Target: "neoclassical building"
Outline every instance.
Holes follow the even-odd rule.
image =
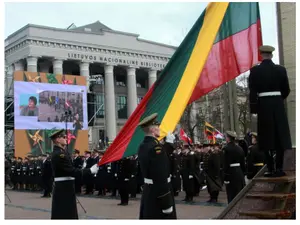
[[[135,109],[137,105],[146,93],[175,51],[176,47],[141,39],[137,34],[129,33],[113,30],[98,21],[94,23],[79,27],[72,26],[66,29],[57,28],[28,24],[7,37],[5,41],[5,64],[8,69],[8,75],[6,87],[9,87],[12,82],[11,74],[15,71],[22,70],[33,72],[46,72],[58,74],[68,74],[85,76],[89,82],[87,85],[91,93],[88,98],[89,104],[88,110],[90,120],[95,113],[95,119],[90,127],[90,142],[94,145],[98,143],[99,138],[107,136],[110,141],[114,139],[119,131],[125,123],[127,119]]]

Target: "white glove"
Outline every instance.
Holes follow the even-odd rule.
[[[99,168],[97,164],[94,164],[90,169],[90,170],[92,174],[96,174],[98,172]]]
[[[124,181],[129,181],[129,179],[125,178]]]
[[[172,206],[169,208],[161,211],[164,212],[162,213],[169,214],[173,212],[173,206]]]
[[[132,178],[136,176],[135,175],[131,175]]]
[[[227,181],[224,181],[224,184],[229,184],[231,182]]]
[[[191,175],[189,175],[189,179],[192,179],[194,177]]]
[[[114,176],[117,177],[117,174],[115,172]]]
[[[175,136],[170,132],[169,131],[166,137],[166,142],[168,143],[172,143],[173,145],[175,138]]]
[[[87,164],[85,160],[85,162],[83,164],[82,168],[85,168]]]

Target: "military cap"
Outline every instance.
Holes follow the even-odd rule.
[[[226,135],[230,136],[231,137],[236,138],[237,136],[236,132],[234,131],[226,131]]]
[[[158,115],[157,113],[153,113],[155,114],[151,114],[150,116],[144,118],[138,125],[142,127],[147,127],[153,125],[160,125],[160,124],[156,119]]]
[[[86,149],[85,154],[91,154],[91,151],[87,150]]]
[[[255,132],[251,132],[251,136],[253,136],[257,137],[257,133]]]
[[[29,158],[27,157],[23,158],[26,160],[29,160]]]
[[[272,46],[267,45],[263,45],[259,47],[260,52],[263,53],[271,53],[276,49]]]
[[[80,154],[80,151],[76,149],[74,151],[75,154]]]
[[[19,159],[22,160],[22,157],[18,157],[18,161]]]
[[[57,136],[64,132],[64,130],[62,129],[58,130],[55,130],[50,133],[49,137],[52,139],[56,138]]]

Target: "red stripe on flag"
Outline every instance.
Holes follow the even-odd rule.
[[[209,55],[206,63],[199,80],[190,99],[189,104],[196,100],[208,93],[214,89],[235,78],[239,75],[249,70],[253,65],[258,63],[261,59],[259,54],[258,47],[262,45],[261,30],[261,25],[260,20],[257,20],[257,23],[252,25],[247,29],[233,35],[219,42],[214,44]]]
[[[146,109],[148,102],[150,99],[154,89],[155,85],[151,85],[153,86],[151,87],[134,112],[127,121],[113,142],[107,150],[99,163],[99,165],[103,165],[109,162],[117,161],[118,160],[122,158],[125,151],[132,138],[140,120]]]

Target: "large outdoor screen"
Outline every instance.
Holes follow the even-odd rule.
[[[81,76],[65,75],[59,75],[47,73],[39,73],[18,71],[14,73],[14,103],[15,155],[24,157],[27,154],[40,155],[40,154],[52,151],[53,145],[49,137],[52,132],[60,129],[64,129],[67,137],[68,147],[70,154],[75,148],[82,152],[88,149],[87,93],[85,77]]]

